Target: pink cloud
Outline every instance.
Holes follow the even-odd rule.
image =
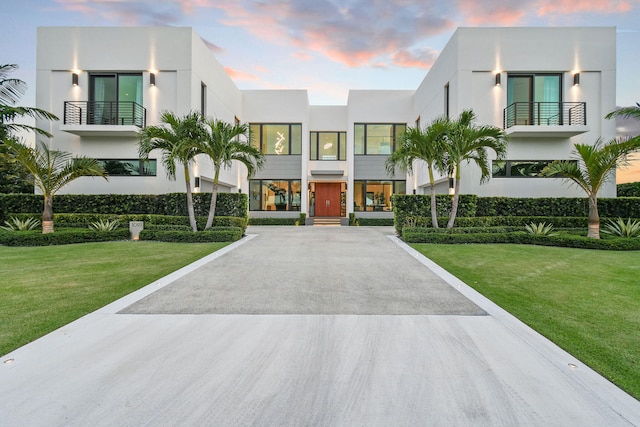
[[[422,49],[411,52],[403,50],[396,53],[392,56],[393,64],[402,67],[410,67],[427,69],[431,67],[435,61],[438,55],[437,51],[430,49]]]
[[[538,0],[537,7],[537,13],[541,16],[557,13],[562,14],[572,14],[588,12],[605,13],[605,14],[616,13],[623,13],[628,12],[633,9],[632,4],[626,0],[583,0],[579,1],[567,0]]]
[[[224,67],[225,72],[233,79],[236,80],[241,80],[245,81],[258,80],[258,77],[253,74],[246,72],[230,68],[231,67]]]
[[[458,9],[465,19],[465,22],[472,25],[513,25],[521,21],[525,15],[526,9],[526,3],[519,4],[519,1],[511,2],[506,2],[499,0],[487,0],[480,2],[476,0],[458,0],[456,3]]]

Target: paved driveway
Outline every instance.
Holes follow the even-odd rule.
[[[192,265],[1,358],[0,371],[0,425],[15,426],[159,425],[370,426],[402,425],[493,426],[619,426],[640,425],[640,404],[561,350],[391,236],[391,228],[343,227],[250,227],[253,236]]]

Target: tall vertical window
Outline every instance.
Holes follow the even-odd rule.
[[[392,211],[391,196],[394,194],[406,194],[406,181],[394,180],[387,181],[367,180],[354,180],[354,211]]]
[[[395,149],[396,140],[406,129],[406,124],[355,124],[354,135],[354,151],[356,155],[390,155]]]
[[[90,79],[88,124],[111,125],[136,125],[141,126],[144,121],[143,111],[142,82],[142,73],[130,74],[110,73],[112,74],[91,74]]]
[[[310,160],[346,160],[346,132],[310,132]]]
[[[251,124],[250,127],[252,145],[261,151],[264,155],[301,155],[302,133],[302,128],[301,124]]]
[[[444,113],[446,117],[449,117],[450,113],[449,112],[449,106],[450,96],[449,83],[446,83],[444,87]]]
[[[516,125],[548,125],[561,120],[561,109],[562,95],[561,74],[509,74],[507,86],[507,105],[512,107],[514,117],[512,119]]]
[[[207,85],[203,82],[201,82],[200,101],[200,111],[202,116],[206,118],[207,112]]]
[[[301,200],[301,180],[250,180],[249,185],[249,192],[250,202],[249,209],[252,211],[299,211]]]

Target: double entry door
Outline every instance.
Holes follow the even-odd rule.
[[[339,217],[341,214],[341,183],[315,183],[315,217]]]

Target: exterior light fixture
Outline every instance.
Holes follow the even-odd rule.
[[[501,84],[501,73],[496,73],[495,78],[495,84],[496,86],[500,86]]]
[[[72,85],[74,86],[78,86],[79,78],[79,77],[78,73],[74,73],[76,72],[72,73]]]
[[[156,77],[155,73],[150,73],[150,86],[155,86],[156,84]]]
[[[576,72],[573,77],[573,85],[575,86],[579,86],[580,84],[580,73],[578,72]]]

